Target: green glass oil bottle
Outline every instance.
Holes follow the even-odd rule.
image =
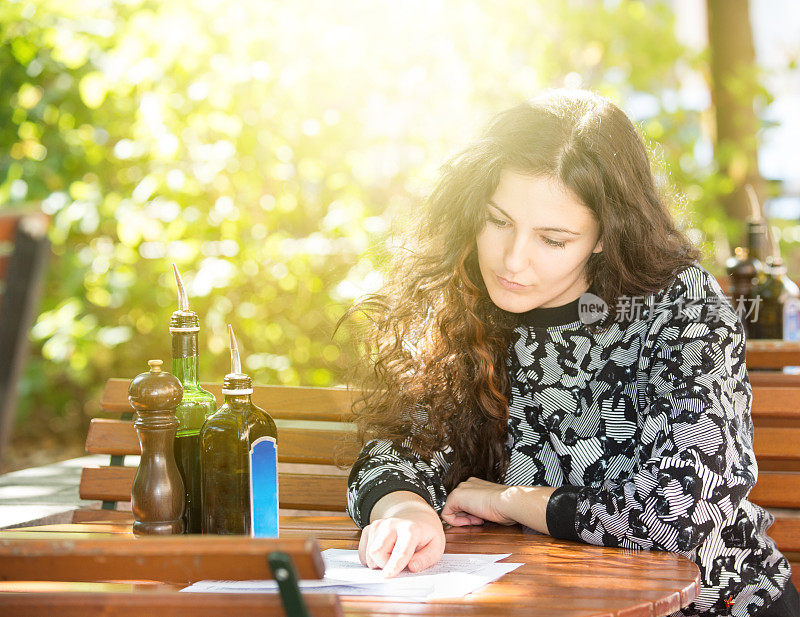
[[[201,432],[201,454],[203,497],[203,533],[218,534],[250,534],[252,525],[250,501],[251,470],[250,457],[253,445],[264,438],[270,438],[277,443],[277,427],[269,414],[252,403],[251,396],[253,390],[251,378],[242,372],[238,347],[232,327],[229,325],[231,356],[231,373],[225,376],[223,383],[224,402],[214,414],[206,420]]]
[[[202,531],[200,448],[200,431],[206,418],[212,414],[216,407],[216,400],[213,394],[205,390],[198,383],[198,349],[199,319],[196,313],[189,310],[188,298],[177,266],[173,264],[179,299],[179,309],[172,314],[169,328],[172,339],[172,372],[179,380],[183,389],[183,397],[176,410],[176,416],[179,422],[174,444],[175,459],[184,483],[185,494],[184,527],[185,533],[198,534]]]

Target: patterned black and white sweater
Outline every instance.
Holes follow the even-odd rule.
[[[745,339],[741,322],[716,281],[701,265],[695,264],[684,268],[665,290],[639,299],[639,315],[630,312],[625,319],[606,319],[607,328],[593,332],[579,319],[578,300],[562,307],[535,309],[519,315],[506,360],[512,383],[507,440],[510,462],[503,484],[558,487],[547,505],[547,524],[553,536],[604,546],[672,551],[696,561],[701,571],[701,590],[694,603],[674,615],[752,615],[779,596],[791,573],[789,564],[765,531],[774,522],[771,514],[746,499],[757,478],[751,415],[751,388],[745,364]],[[453,450],[449,446],[426,461],[416,456],[407,442],[398,448],[383,439],[367,443],[349,477],[348,514],[363,529],[375,502],[390,491],[410,490],[423,496],[440,513],[447,496],[442,480]]]

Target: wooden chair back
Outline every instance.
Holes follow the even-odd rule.
[[[295,510],[344,512],[346,504],[347,476],[359,449],[355,439],[355,428],[350,419],[351,402],[356,393],[344,389],[272,386],[255,386],[252,397],[255,404],[267,410],[275,421],[278,429],[279,478],[279,503],[281,508]],[[92,419],[86,441],[86,453],[112,455],[109,466],[83,468],[79,492],[82,499],[103,501],[105,509],[115,509],[118,502],[129,501],[136,466],[124,464],[124,457],[140,454],[140,446],[132,422],[132,410],[127,399],[128,380],[112,379],[107,383],[102,399],[101,414],[105,416]],[[222,401],[221,384],[206,384],[204,386],[216,396],[218,403]],[[76,522],[91,520],[97,513],[79,511],[74,518]]]
[[[345,511],[346,474],[358,452],[349,410],[356,391],[342,389],[277,386],[254,386],[253,401],[268,411],[275,420],[279,430],[280,507],[307,510]],[[754,447],[761,472],[758,484],[751,494],[752,500],[767,507],[800,508],[800,387],[753,386],[752,416],[755,427]],[[132,411],[127,400],[127,380],[111,379],[107,384],[102,401],[102,411],[111,417],[92,419],[86,442],[86,451],[91,454],[108,454],[118,458],[117,464],[83,469],[79,494],[83,500],[129,501],[135,466],[124,466],[119,458],[140,453],[139,443],[131,421],[118,418]],[[202,385],[221,399],[221,387],[218,383]]]
[[[49,248],[49,243],[46,235],[48,220],[44,213],[0,212],[0,459],[9,440],[13,424],[19,381],[28,350],[28,332],[33,322],[40,289],[40,284]]]
[[[177,615],[221,615],[284,614],[334,616],[342,615],[338,597],[333,594],[300,596],[296,583],[299,578],[320,579],[324,574],[324,563],[315,538],[277,539],[250,538],[233,536],[180,536],[129,538],[16,538],[0,535],[0,581],[64,581],[92,582],[115,581],[156,581],[169,584],[175,589],[200,580],[259,580],[278,579],[282,593],[233,594],[213,593],[179,593],[161,590],[157,593],[79,593],[62,591],[45,593],[0,593],[0,614],[29,615],[133,615],[152,614],[161,617]]]

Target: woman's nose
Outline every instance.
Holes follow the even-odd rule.
[[[516,273],[525,270],[529,265],[529,260],[527,240],[522,234],[514,234],[504,249],[504,265],[509,273]]]

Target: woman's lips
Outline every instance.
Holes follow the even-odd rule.
[[[508,289],[513,290],[518,290],[526,288],[527,286],[514,283],[497,275],[497,277],[501,285]]]

